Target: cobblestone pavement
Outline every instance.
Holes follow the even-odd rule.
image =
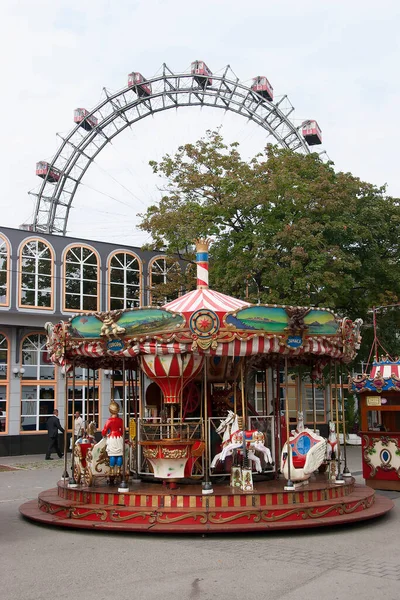
[[[309,600],[316,597],[325,600],[395,600],[399,600],[400,560],[399,550],[400,528],[400,495],[395,492],[386,492],[394,498],[395,508],[383,518],[358,524],[321,529],[289,531],[252,535],[176,536],[125,534],[60,529],[33,524],[19,516],[18,507],[23,501],[35,498],[41,490],[55,486],[64,469],[64,460],[45,461],[43,456],[0,457],[0,465],[17,466],[17,471],[0,472],[0,536],[2,600],[46,600],[55,593],[60,600],[83,596],[84,600],[107,600],[111,593],[139,600],[161,600],[175,597],[181,600],[294,600]],[[349,451],[349,467],[361,482],[360,448]]]

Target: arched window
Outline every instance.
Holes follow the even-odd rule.
[[[119,252],[112,255],[109,264],[109,310],[132,308],[140,306],[141,290],[141,266],[138,257],[132,253],[128,252]]]
[[[4,433],[7,431],[8,401],[8,339],[0,332],[0,433]]]
[[[8,242],[0,234],[0,305],[3,306],[8,304],[8,300],[9,264],[9,249]]]
[[[41,307],[41,308],[52,309],[53,301],[52,287],[53,277],[53,259],[50,247],[44,242],[40,240],[29,240],[22,246],[20,254],[21,275],[20,298],[20,306]]]
[[[98,258],[94,250],[85,246],[74,246],[67,251],[65,258],[65,310],[82,311],[99,311],[98,294],[98,275],[99,273]]]
[[[161,305],[174,299],[180,295],[181,288],[180,281],[181,270],[178,260],[168,257],[156,257],[149,263],[149,273],[150,305]]]
[[[25,337],[21,344],[21,364],[24,369],[21,388],[21,431],[45,431],[48,417],[52,414],[55,407],[55,367],[51,362],[48,355],[46,345],[46,335],[37,333],[32,333]]]

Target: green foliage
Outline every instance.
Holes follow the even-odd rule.
[[[359,427],[359,423],[358,412],[356,409],[356,401],[353,395],[349,394],[345,400],[345,407],[346,429],[346,433],[358,433]]]
[[[194,260],[194,240],[199,237],[211,237],[213,241],[210,251],[210,284],[220,291],[252,302],[308,305],[333,308],[341,316],[360,317],[370,324],[372,316],[367,312],[372,306],[397,302],[400,298],[400,265],[399,256],[400,222],[399,200],[386,195],[385,188],[366,183],[349,173],[335,172],[332,163],[323,164],[317,154],[303,155],[271,145],[247,163],[241,159],[238,144],[226,145],[219,132],[207,132],[206,137],[195,143],[180,147],[175,156],[166,156],[159,163],[151,162],[153,169],[166,183],[164,194],[159,203],[150,207],[142,217],[141,228],[152,234],[153,246],[190,262]],[[400,327],[400,310],[396,312],[385,335],[389,352],[393,351],[394,333]],[[365,345],[360,358],[367,358],[368,350]]]

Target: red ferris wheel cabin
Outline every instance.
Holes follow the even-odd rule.
[[[302,134],[305,140],[310,146],[320,144],[322,143],[322,132],[318,124],[315,120],[308,120],[303,122],[302,127]]]
[[[128,75],[128,86],[136,88],[137,94],[141,97],[146,96],[150,96],[152,93],[152,88],[150,83],[147,83],[145,79],[141,73],[137,72],[133,72]]]
[[[46,179],[50,182],[56,182],[60,179],[61,175],[59,171],[53,167],[48,163],[44,161],[41,161],[36,164],[36,175],[44,179]]]
[[[78,108],[74,110],[74,122],[82,127],[87,131],[89,131],[98,126],[98,119],[92,115],[89,116],[89,111],[83,108]]]
[[[273,87],[265,76],[258,76],[253,79],[253,83],[251,89],[259,94],[271,102],[273,99]]]
[[[191,73],[194,77],[195,81],[202,87],[211,86],[212,84],[212,72],[203,61],[197,61],[197,60],[191,63]]]

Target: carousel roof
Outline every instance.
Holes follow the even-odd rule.
[[[225,313],[249,306],[249,303],[207,288],[201,288],[192,291],[164,305],[164,309],[180,313],[190,313],[200,309],[206,309],[214,311],[218,313]]]

